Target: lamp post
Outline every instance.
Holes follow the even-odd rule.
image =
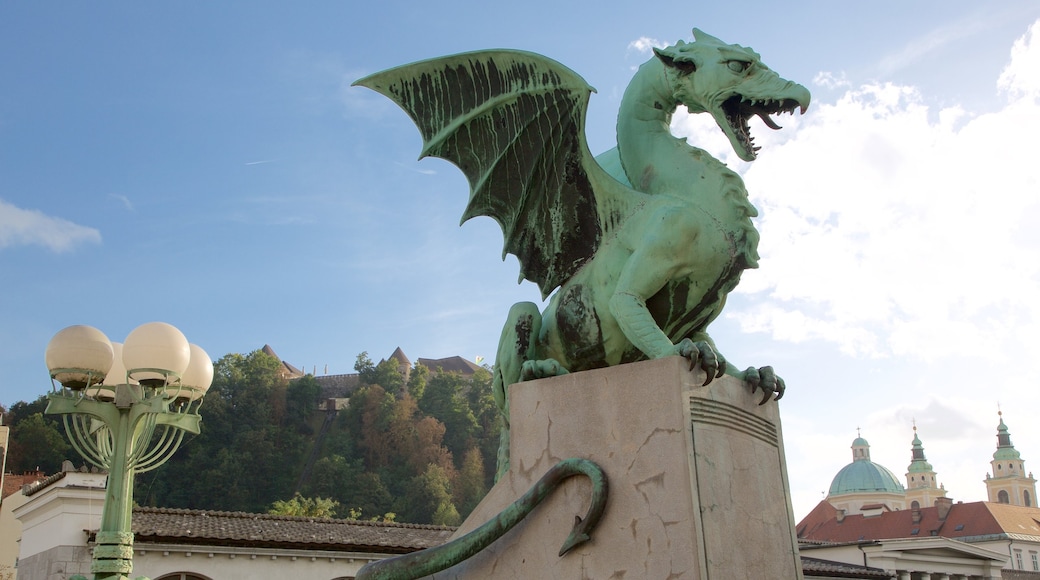
[[[198,409],[213,377],[213,364],[206,352],[188,341],[178,329],[166,323],[152,322],[132,330],[123,344],[110,342],[102,332],[89,326],[71,326],[58,332],[47,346],[46,361],[53,383],[45,413],[61,415],[71,444],[86,460],[109,472],[100,528],[97,533],[91,569],[95,579],[126,579],[132,570],[133,542],[131,515],[134,474],[153,470],[169,459],[179,446],[185,433],[199,434],[201,418]]]

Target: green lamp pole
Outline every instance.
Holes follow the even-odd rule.
[[[198,412],[203,397],[213,379],[213,364],[206,352],[189,342],[180,331],[167,323],[152,322],[134,329],[122,344],[110,342],[102,332],[89,326],[71,326],[57,333],[48,346],[45,359],[53,382],[46,413],[61,415],[72,446],[89,462],[108,471],[106,494],[100,527],[96,539],[91,570],[96,580],[125,580],[132,571],[133,543],[131,520],[134,475],[161,466],[177,450],[186,433],[199,434],[201,417]]]

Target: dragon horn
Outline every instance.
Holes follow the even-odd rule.
[[[707,42],[712,43],[725,44],[721,40],[702,31],[697,28],[693,28],[692,30],[695,42]]]

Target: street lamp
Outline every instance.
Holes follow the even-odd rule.
[[[179,446],[185,433],[199,434],[201,418],[198,410],[213,377],[213,363],[204,350],[189,342],[178,329],[166,323],[151,322],[132,330],[123,344],[111,342],[99,329],[81,325],[68,327],[58,332],[47,346],[46,362],[53,383],[45,413],[62,415],[65,429],[74,448],[91,463],[109,472],[100,528],[97,534],[91,569],[97,579],[126,579],[132,570],[133,536],[131,529],[131,511],[134,474],[155,469],[169,459]]]

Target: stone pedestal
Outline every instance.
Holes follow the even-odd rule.
[[[703,373],[689,371],[686,359],[672,357],[511,385],[511,468],[469,517],[456,535],[471,531],[517,499],[555,463],[569,457],[583,457],[598,463],[607,474],[610,490],[605,514],[589,542],[560,558],[557,554],[577,516],[584,516],[588,508],[589,481],[573,477],[512,530],[474,558],[438,574],[434,578],[682,579],[686,580],[801,579],[777,403],[758,404],[762,394],[752,394],[746,384],[727,375],[702,388]]]

